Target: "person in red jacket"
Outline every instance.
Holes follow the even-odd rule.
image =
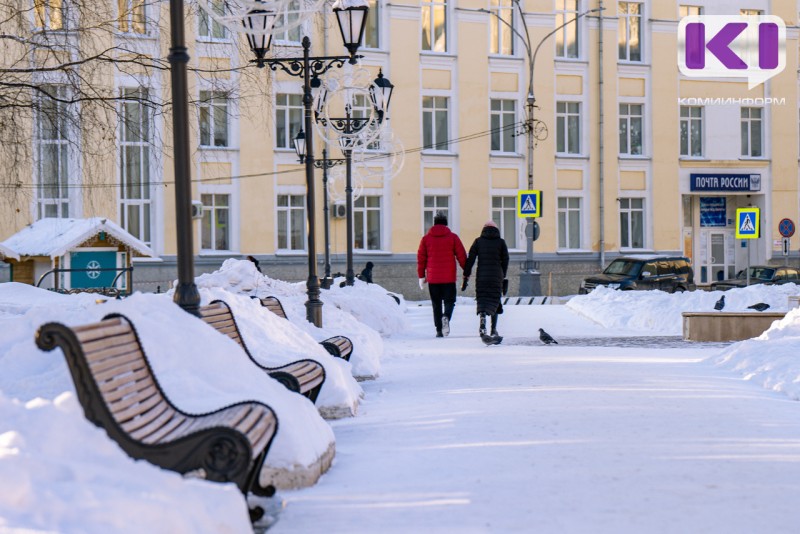
[[[434,322],[436,330],[436,337],[448,336],[450,329],[449,324],[456,301],[456,260],[463,270],[467,258],[465,249],[459,237],[448,228],[447,215],[440,210],[434,217],[434,224],[421,240],[417,254],[419,286],[422,290],[427,281],[432,302]]]

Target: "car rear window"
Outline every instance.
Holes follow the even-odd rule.
[[[640,261],[616,259],[605,269],[604,274],[624,275],[631,276],[637,276],[641,268],[642,264]]]

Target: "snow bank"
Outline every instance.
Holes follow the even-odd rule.
[[[245,501],[235,484],[220,484],[182,478],[179,474],[161,469],[144,461],[134,462],[99,429],[87,421],[74,393],[62,393],[53,400],[36,399],[25,402],[7,398],[0,393],[0,532],[81,532],[89,534],[153,532],[190,533],[248,533],[250,526]]]
[[[772,286],[758,285],[724,291],[694,291],[680,294],[671,294],[661,291],[620,291],[600,286],[588,294],[576,296],[570,299],[566,306],[571,309],[607,328],[621,328],[653,335],[682,335],[682,312],[713,311],[715,302],[724,294],[726,299],[725,311],[752,311],[746,307],[761,302],[771,305],[769,311],[788,311],[788,296],[800,294],[800,287],[794,284]]]
[[[794,400],[800,400],[800,309],[793,309],[781,320],[774,322],[771,327],[759,337],[737,343],[726,349],[719,355],[709,359],[716,365],[742,374],[746,380],[750,380],[772,390],[784,393]]]

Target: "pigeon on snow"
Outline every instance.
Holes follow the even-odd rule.
[[[540,340],[544,343],[548,345],[552,343],[557,344],[559,343],[551,336],[541,328],[539,328],[540,335],[539,336]]]
[[[764,311],[769,308],[770,308],[770,305],[762,302],[755,304],[747,307],[750,309],[753,309],[760,312]]]
[[[724,308],[725,304],[725,297],[723,294],[716,303],[715,302],[714,309],[720,311]]]

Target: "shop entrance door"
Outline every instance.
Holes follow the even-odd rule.
[[[708,262],[706,271],[710,274],[708,282],[713,282],[734,277],[735,273],[734,251],[733,247],[734,243],[732,231],[708,231],[708,249],[709,253],[707,257]]]

